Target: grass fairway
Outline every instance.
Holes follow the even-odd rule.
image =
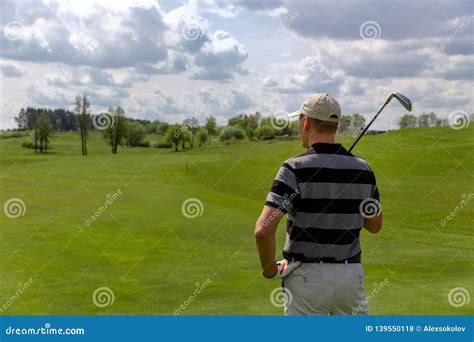
[[[91,135],[88,157],[80,156],[80,141],[76,133],[60,133],[52,142],[54,149],[48,154],[37,154],[20,147],[23,137],[0,140],[1,204],[11,198],[21,198],[27,206],[25,215],[15,219],[0,214],[0,306],[9,303],[1,314],[173,314],[176,308],[187,303],[181,314],[282,314],[282,309],[270,305],[270,292],[281,284],[276,280],[264,280],[261,276],[253,235],[254,224],[277,169],[286,158],[302,152],[297,141],[205,146],[177,153],[167,149],[146,148],[120,149],[118,156],[110,154],[108,147],[99,135]],[[363,259],[366,275],[366,295],[370,295],[374,284],[387,280],[384,287],[369,299],[370,314],[473,314],[474,298],[467,306],[455,307],[448,303],[448,292],[455,287],[464,287],[474,296],[473,239],[474,202],[464,205],[444,227],[439,223],[461,203],[462,194],[473,193],[473,171],[474,127],[456,131],[446,127],[413,129],[365,137],[354,151],[370,162],[377,176],[384,213],[384,229],[378,236],[362,232]],[[92,294],[98,287],[108,287],[113,291],[115,299],[112,305],[102,308],[93,305]],[[198,198],[203,204],[202,216],[187,218],[181,213],[182,202],[189,198]],[[108,197],[119,190],[123,193],[87,228],[84,221],[96,212]],[[12,302],[19,285],[31,279],[33,283]],[[194,298],[196,283],[203,284],[208,278],[211,282]],[[278,231],[278,244],[282,247],[284,240],[284,221]]]

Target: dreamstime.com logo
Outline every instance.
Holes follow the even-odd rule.
[[[103,114],[93,115],[92,118],[92,124],[95,129],[100,130],[104,130],[110,128],[114,125],[114,118],[111,114],[107,113],[101,113]]]
[[[281,204],[276,210],[272,212],[271,216],[267,217],[263,223],[265,227],[272,222],[279,213],[283,212],[284,209],[299,195],[299,191],[295,191],[289,195],[285,194],[285,199]]]
[[[360,25],[359,29],[359,33],[360,37],[364,40],[375,40],[381,37],[382,31],[380,26],[378,22],[374,21],[366,21]]]
[[[192,294],[180,305],[174,311],[174,315],[180,315],[197,297],[200,294],[208,287],[211,282],[211,279],[207,278],[204,282],[201,283],[197,282],[195,284],[195,288]]]
[[[44,326],[37,328],[33,328],[29,327],[25,328],[19,328],[10,326],[5,329],[5,334],[8,335],[85,335],[85,329],[81,328],[55,328],[49,323],[45,323]]]
[[[375,297],[389,282],[389,281],[386,277],[382,282],[373,284],[373,288],[368,296],[366,296],[364,300],[354,309],[352,311],[352,315],[356,315],[360,312],[362,312],[366,310],[368,304],[371,300],[375,298]]]
[[[467,305],[470,301],[470,295],[469,291],[465,288],[461,287],[454,287],[456,288],[451,289],[448,294],[448,303],[452,306],[457,308],[460,307]]]
[[[21,22],[17,21],[9,21],[4,27],[4,35],[7,40],[11,41],[15,41],[21,39],[23,35],[23,29],[24,31],[23,25]]]
[[[380,202],[373,198],[367,198],[360,203],[359,210],[360,214],[365,218],[372,218],[380,214],[381,210],[381,206]]]
[[[463,20],[459,26],[455,29],[451,35],[440,44],[441,51],[442,50],[443,50],[453,41],[457,38],[459,34],[463,32],[466,27],[474,20],[474,16],[472,15]]]
[[[289,289],[282,287],[278,287],[274,289],[273,289],[270,294],[270,301],[273,306],[281,308],[282,307],[287,306],[292,303],[293,297],[291,292]]]
[[[19,283],[17,284],[17,288],[14,294],[7,299],[5,303],[0,307],[0,313],[8,309],[33,283],[34,281],[31,277],[29,280],[24,283]]]
[[[181,29],[181,34],[184,39],[188,41],[194,41],[201,38],[203,35],[203,25],[196,21],[195,21],[184,24]]]
[[[106,195],[106,200],[105,200],[103,205],[99,207],[99,209],[91,216],[85,220],[84,224],[87,228],[88,227],[100,216],[101,216],[104,211],[119,197],[122,193],[121,189],[119,189],[111,195],[109,194]]]
[[[276,114],[270,117],[270,126],[276,130],[283,130],[289,127],[290,123],[290,119],[288,115],[283,113],[279,113],[281,114]]]
[[[275,41],[281,36],[285,34],[287,31],[295,22],[300,15],[299,12],[295,12],[294,14],[288,17],[284,18],[278,26],[278,29],[274,31],[274,32],[269,39],[265,40],[262,45],[261,44],[263,50],[267,48]]]
[[[202,202],[197,198],[188,198],[182,203],[181,210],[184,217],[191,219],[198,217],[203,215],[204,210],[204,206]]]
[[[461,195],[462,199],[456,207],[444,218],[440,221],[440,226],[445,227],[449,221],[450,221],[455,217],[457,213],[463,209],[474,197],[474,193],[469,193],[467,194],[463,194]]]
[[[92,300],[95,306],[102,308],[109,306],[113,304],[115,300],[115,296],[113,291],[110,288],[106,287],[100,287],[96,289],[95,289],[92,295]]]
[[[468,127],[470,123],[470,119],[468,114],[465,111],[461,110],[456,110],[452,112],[451,112],[448,117],[448,123],[449,127],[455,130],[460,130]]]
[[[4,204],[4,213],[7,217],[12,218],[14,219],[25,215],[26,211],[26,206],[24,202],[24,201],[19,198],[12,198],[7,200]]]

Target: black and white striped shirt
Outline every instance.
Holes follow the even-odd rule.
[[[351,154],[340,144],[316,143],[310,147],[306,153],[289,159],[280,167],[266,200],[265,204],[279,209],[287,214],[286,242],[283,253],[286,258],[309,259],[330,258],[336,261],[343,260],[357,255],[361,253],[359,234],[363,224],[364,217],[367,217],[365,210],[373,210],[374,203],[380,209],[380,200],[374,174],[366,161]]]

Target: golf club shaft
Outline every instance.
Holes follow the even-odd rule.
[[[391,98],[389,97],[375,115],[369,123],[367,124],[363,130],[352,144],[349,149],[348,151],[351,152],[351,151],[366,132],[368,129],[385,107],[390,101]]]

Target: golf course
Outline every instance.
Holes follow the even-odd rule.
[[[122,148],[114,155],[101,134],[96,131],[89,136],[87,156],[82,156],[80,139],[77,132],[54,134],[48,153],[36,153],[21,146],[28,137],[0,139],[1,206],[11,198],[20,199],[24,204],[21,215],[0,215],[0,307],[5,315],[51,315],[68,314],[91,315],[281,315],[284,308],[273,305],[269,294],[282,283],[277,280],[267,280],[262,277],[253,234],[255,223],[277,170],[284,160],[303,151],[298,139],[222,144],[216,138],[212,143],[178,152],[170,148]],[[458,130],[446,127],[408,129],[364,137],[352,152],[369,161],[376,175],[384,216],[383,230],[375,236],[366,231],[361,232],[362,258],[365,269],[365,289],[371,315],[464,315],[473,313],[474,300],[463,306],[449,304],[448,293],[459,286],[474,294],[474,244],[473,233],[474,203],[469,202],[473,195],[474,149],[474,125]],[[107,305],[96,305],[92,295],[99,288],[107,288]],[[284,219],[279,227],[277,239],[279,256],[285,239]],[[342,135],[340,142],[348,148],[354,137]],[[160,141],[160,136],[148,135],[153,144]]]

